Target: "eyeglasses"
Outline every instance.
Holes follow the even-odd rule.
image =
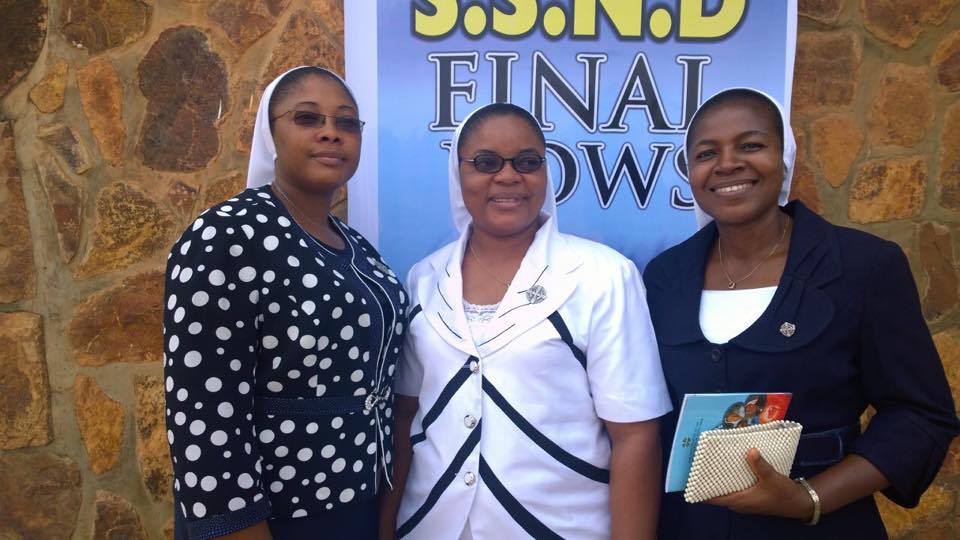
[[[280,114],[270,119],[272,121],[288,114],[292,114],[293,123],[298,126],[311,129],[323,126],[328,118],[332,119],[337,130],[344,133],[356,134],[361,132],[365,123],[357,118],[352,116],[333,116],[311,111],[293,109]]]
[[[535,172],[540,169],[546,158],[534,152],[523,152],[511,158],[506,158],[494,153],[484,153],[478,154],[472,159],[468,159],[460,158],[460,162],[466,162],[471,163],[478,172],[492,174],[500,172],[503,168],[506,162],[510,161],[516,173],[526,174]]]

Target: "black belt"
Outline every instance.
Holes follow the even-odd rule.
[[[254,400],[256,413],[260,415],[286,415],[305,416],[346,414],[356,412],[368,412],[382,402],[386,402],[390,395],[390,388],[386,385],[377,393],[371,393],[365,396],[345,396],[299,399],[268,397],[257,395]]]
[[[849,448],[852,443],[860,434],[859,424],[851,424],[846,426],[814,433],[805,433],[801,435],[794,463],[794,468],[827,466],[839,462],[849,453]]]

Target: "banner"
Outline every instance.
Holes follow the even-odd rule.
[[[683,154],[683,135],[696,106],[715,92],[733,86],[755,87],[781,100],[789,111],[796,33],[796,0],[680,0],[653,2],[638,0],[504,0],[482,1],[434,0],[351,0],[345,3],[346,76],[358,97],[365,126],[361,167],[349,186],[349,221],[372,241],[401,276],[420,258],[457,237],[450,216],[446,173],[449,140],[459,122],[473,109],[490,102],[512,102],[534,113],[547,136],[547,158],[555,183],[560,230],[605,243],[634,260],[641,268],[657,253],[689,236],[696,229]]]

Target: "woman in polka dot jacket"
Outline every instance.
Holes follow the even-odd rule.
[[[403,339],[407,302],[402,286],[369,242],[329,213],[333,195],[355,172],[360,154],[361,128],[355,99],[339,77],[315,66],[288,71],[268,86],[258,111],[246,191],[202,213],[173,247],[168,262],[164,318],[167,433],[175,472],[176,538],[181,539],[234,538],[239,539],[376,538],[376,493],[383,478],[389,478],[393,372]]]

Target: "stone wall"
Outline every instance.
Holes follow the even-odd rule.
[[[342,0],[47,0],[0,0],[0,272],[0,539],[116,539],[165,538],[171,531],[171,474],[163,417],[161,309],[165,252],[196,213],[242,188],[257,95],[276,73],[300,64],[322,64],[343,72]],[[346,207],[342,198],[335,209],[343,216]]]
[[[793,98],[793,123],[800,149],[793,192],[834,223],[860,228],[899,243],[907,253],[919,288],[924,312],[945,365],[955,399],[960,404],[960,312],[958,308],[958,258],[960,211],[960,11],[957,0],[799,0],[800,15]],[[951,539],[960,537],[960,445],[956,441],[940,474],[916,510],[905,510],[878,496],[885,523],[893,538],[924,539]]]
[[[296,64],[317,63],[342,71],[342,0],[0,0],[0,326],[0,539],[163,538],[170,535],[170,469],[163,426],[160,322],[165,251],[195,213],[241,188],[257,95],[273,75]],[[801,149],[794,193],[834,222],[862,228],[898,242],[908,252],[919,286],[925,313],[942,354],[956,397],[960,399],[960,294],[957,274],[960,213],[960,11],[957,0],[801,0],[794,96],[794,123]],[[881,500],[885,520],[895,538],[953,538],[960,534],[960,446],[955,446],[942,473],[917,510],[906,511]]]

